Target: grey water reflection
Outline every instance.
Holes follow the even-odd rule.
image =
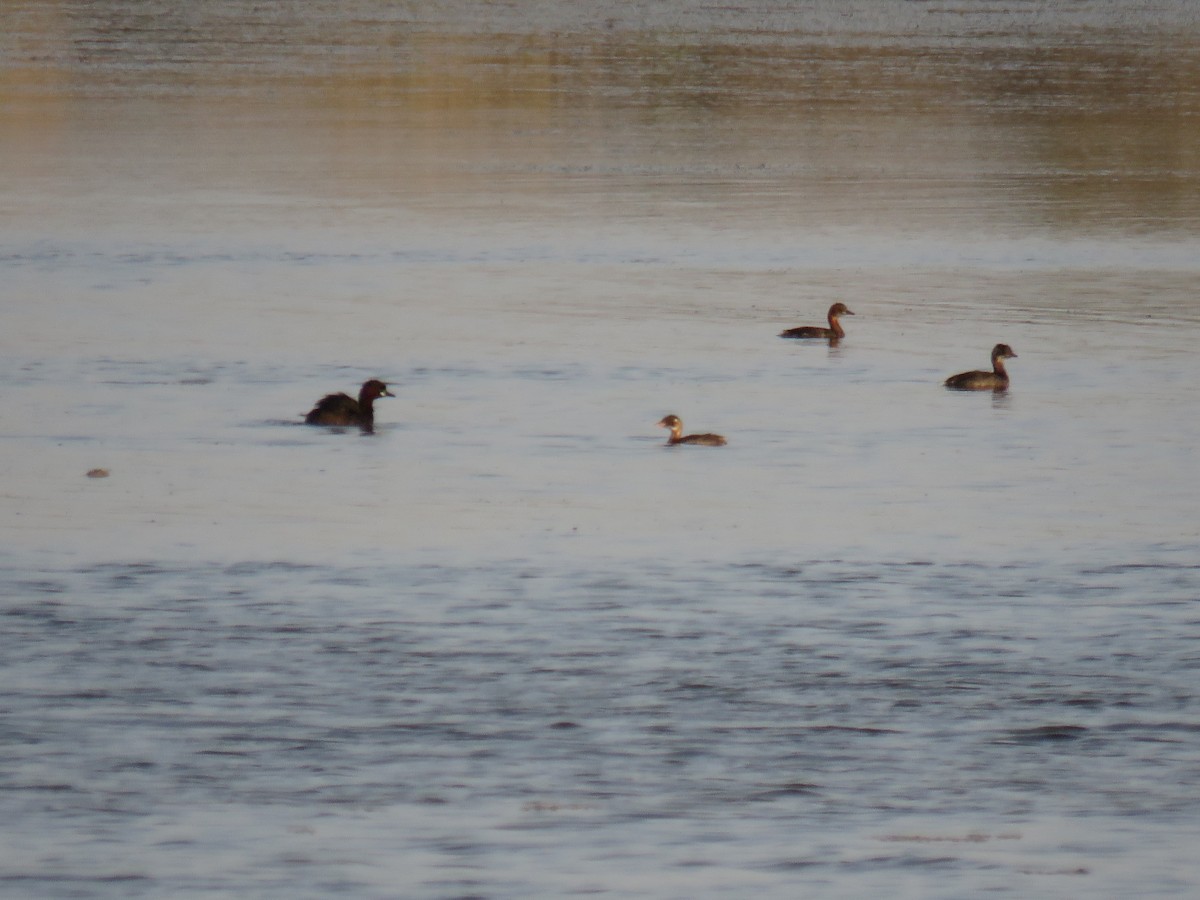
[[[713,9],[595,7],[570,13],[545,4],[487,4],[471,12],[454,4],[321,3],[71,4],[12,3],[0,76],[9,153],[4,178],[22,180],[57,158],[76,185],[103,192],[105,180],[157,178],[174,190],[236,190],[322,197],[340,203],[445,205],[449,196],[496,217],[537,216],[541,205],[580,201],[595,215],[640,198],[673,220],[673,202],[718,207],[735,200],[747,227],[841,226],[1158,231],[1186,228],[1196,220],[1200,60],[1192,7],[1160,5],[1140,16],[1117,4],[1085,3],[1058,10],[918,3],[811,5],[791,10],[764,3]]]

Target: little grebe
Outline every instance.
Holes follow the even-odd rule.
[[[790,338],[818,338],[832,340],[838,340],[844,337],[845,333],[840,324],[839,317],[845,315],[854,315],[843,302],[832,304],[828,312],[829,327],[825,328],[813,326],[805,326],[788,329],[780,333],[779,337]]]
[[[679,444],[691,444],[707,446],[724,446],[727,442],[723,436],[711,433],[695,434],[683,436],[682,431],[683,425],[681,419],[675,415],[667,415],[656,424],[660,427],[669,428],[671,433],[667,442],[668,447]]]
[[[1018,357],[1008,344],[1001,343],[994,346],[991,355],[993,368],[991,372],[979,370],[961,373],[950,377],[944,382],[947,388],[959,390],[982,390],[1005,391],[1009,384],[1009,378],[1003,360]]]
[[[357,426],[368,431],[373,428],[374,414],[373,403],[375,399],[384,396],[393,397],[386,384],[379,380],[373,379],[365,382],[362,386],[357,400],[344,393],[330,394],[321,399],[305,417],[305,424],[325,426]]]

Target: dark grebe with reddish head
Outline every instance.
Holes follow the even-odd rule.
[[[827,316],[829,327],[803,326],[789,329],[780,333],[780,337],[786,338],[839,340],[846,335],[839,320],[841,316],[854,315],[844,303],[839,302],[834,304],[829,308]]]
[[[945,387],[956,390],[981,390],[1004,391],[1009,387],[1009,377],[1004,364],[1004,359],[1017,358],[1016,354],[1008,344],[999,343],[993,349],[991,355],[993,371],[978,370],[961,373],[950,377],[945,382]]]
[[[706,446],[723,446],[727,443],[726,438],[721,435],[710,433],[682,435],[683,424],[681,419],[675,415],[667,415],[657,423],[659,427],[667,428],[671,431],[666,445],[671,446],[681,444],[688,444]]]
[[[362,386],[357,400],[344,393],[331,394],[323,397],[305,417],[305,424],[324,426],[356,426],[368,431],[373,430],[374,418],[373,402],[380,397],[393,397],[386,383],[376,379],[365,381]]]

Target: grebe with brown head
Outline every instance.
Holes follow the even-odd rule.
[[[373,402],[381,396],[394,397],[386,383],[376,379],[371,379],[362,384],[357,401],[343,392],[324,396],[305,417],[305,424],[324,426],[357,426],[367,431],[373,430],[374,415]]]
[[[958,390],[981,390],[1004,391],[1009,387],[1009,377],[1004,364],[1004,359],[1017,358],[1016,354],[1008,344],[999,343],[993,349],[991,355],[993,371],[979,370],[961,373],[950,377],[944,383],[947,388]]]
[[[830,307],[827,315],[829,327],[803,326],[789,329],[781,332],[779,336],[785,338],[815,338],[833,340],[839,340],[846,335],[839,321],[841,316],[854,315],[844,303],[838,302]]]
[[[710,433],[682,435],[683,422],[677,415],[667,415],[656,424],[660,427],[667,428],[671,432],[667,442],[668,447],[680,444],[689,444],[707,446],[724,446],[727,442],[724,436]]]

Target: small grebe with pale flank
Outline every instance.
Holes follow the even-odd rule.
[[[845,333],[838,318],[845,315],[854,315],[844,303],[839,302],[831,305],[827,316],[829,324],[828,328],[812,326],[805,326],[788,329],[780,333],[779,337],[790,338],[819,338],[833,340],[838,340],[844,337]]]
[[[388,385],[380,380],[372,379],[365,382],[362,386],[357,400],[344,393],[330,394],[321,399],[305,417],[305,424],[325,426],[356,426],[369,431],[373,428],[374,414],[373,404],[375,399],[385,396],[395,397],[388,389]]]
[[[679,444],[690,444],[706,446],[724,446],[727,442],[724,436],[711,433],[682,435],[683,422],[677,415],[667,415],[657,423],[658,426],[669,429],[671,433],[667,442],[668,447]]]
[[[1001,343],[994,346],[991,355],[993,372],[979,370],[961,373],[950,377],[944,382],[947,388],[959,390],[985,390],[1002,391],[1008,389],[1009,377],[1004,364],[1005,359],[1018,357],[1009,345]]]

